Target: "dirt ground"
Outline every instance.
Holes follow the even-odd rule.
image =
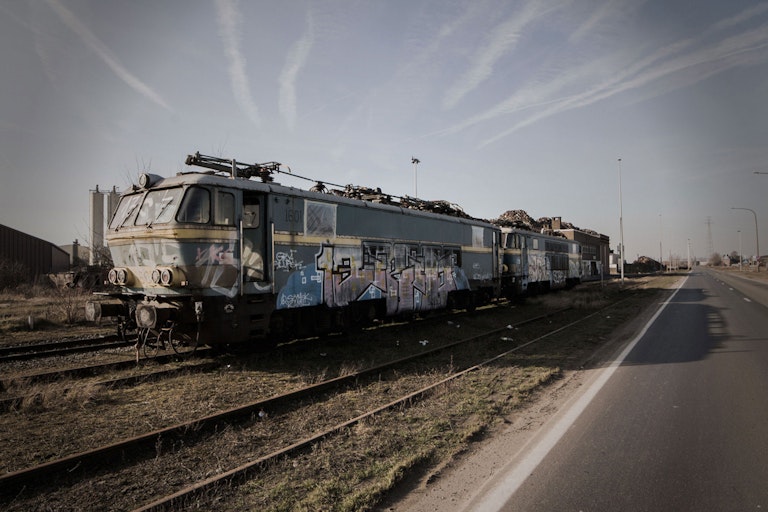
[[[486,483],[498,474],[532,442],[534,436],[579,396],[580,392],[588,388],[588,384],[605,364],[613,360],[637,334],[654,314],[662,300],[641,313],[631,322],[615,333],[609,343],[604,344],[580,370],[565,372],[562,378],[545,387],[524,407],[504,419],[503,423],[488,433],[484,440],[473,444],[473,448],[442,467],[425,475],[415,476],[404,482],[377,510],[393,512],[438,512],[464,510],[467,503],[481,491]]]

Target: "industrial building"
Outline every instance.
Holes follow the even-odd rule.
[[[7,265],[14,265],[24,273],[29,280],[36,279],[46,274],[60,272],[68,270],[70,265],[70,257],[68,253],[55,245],[46,241],[6,226],[0,224],[0,261]]]
[[[589,230],[584,230],[577,228],[563,228],[561,217],[553,217],[551,224],[551,229],[560,233],[568,239],[576,241],[580,243],[582,247],[582,263],[585,268],[586,280],[590,277],[594,278],[601,276],[607,278],[610,274],[610,240],[608,236]]]
[[[105,232],[106,224],[118,204],[119,194],[115,186],[108,192],[101,191],[97,185],[94,190],[89,191],[90,248],[81,244],[76,239],[72,244],[59,247],[49,242],[6,226],[0,224],[0,268],[6,273],[12,273],[15,280],[36,280],[45,275],[69,271],[72,267],[99,266],[105,265]]]

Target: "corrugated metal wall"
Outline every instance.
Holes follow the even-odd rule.
[[[48,273],[69,270],[69,254],[53,244],[0,224],[0,258],[23,264],[30,271],[30,277],[34,278]]]

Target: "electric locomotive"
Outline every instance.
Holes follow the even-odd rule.
[[[574,286],[581,282],[582,275],[581,256],[581,243],[558,236],[515,228],[502,227],[503,261],[504,270],[502,277],[504,294],[509,297],[531,295]]]
[[[85,310],[90,321],[108,316],[117,317],[120,331],[136,327],[143,336],[179,336],[209,345],[272,345],[280,340],[360,326],[376,319],[452,307],[471,309],[500,295],[501,229],[489,223],[469,218],[428,212],[406,207],[419,200],[395,199],[378,192],[345,197],[319,183],[310,191],[274,184],[273,175],[281,171],[279,163],[249,164],[197,154],[188,156],[186,163],[207,169],[201,172],[185,172],[166,178],[142,173],[138,185],[122,194],[106,236],[114,267],[109,273],[109,282],[119,290],[106,294],[112,301],[90,302]]]

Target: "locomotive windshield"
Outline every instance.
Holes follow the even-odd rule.
[[[174,188],[170,189],[154,190],[148,193],[143,201],[136,218],[135,225],[145,225],[150,226],[154,224],[160,224],[167,223],[172,220],[176,209],[179,204],[182,192],[182,188]]]
[[[120,201],[114,216],[109,226],[110,229],[117,229],[122,226],[127,225],[127,221],[134,216],[140,203],[142,198],[142,194],[135,194],[128,196],[123,196]]]
[[[211,194],[209,190],[201,187],[189,187],[185,192],[182,187],[148,191],[146,195],[139,193],[122,197],[110,225],[110,229],[118,229],[122,227],[134,225],[151,227],[156,224],[166,224],[175,220],[180,223],[187,223],[208,224],[211,218]],[[217,224],[233,225],[234,217],[234,197],[230,194],[219,194],[228,196],[220,199],[217,203],[221,212],[217,210]]]

